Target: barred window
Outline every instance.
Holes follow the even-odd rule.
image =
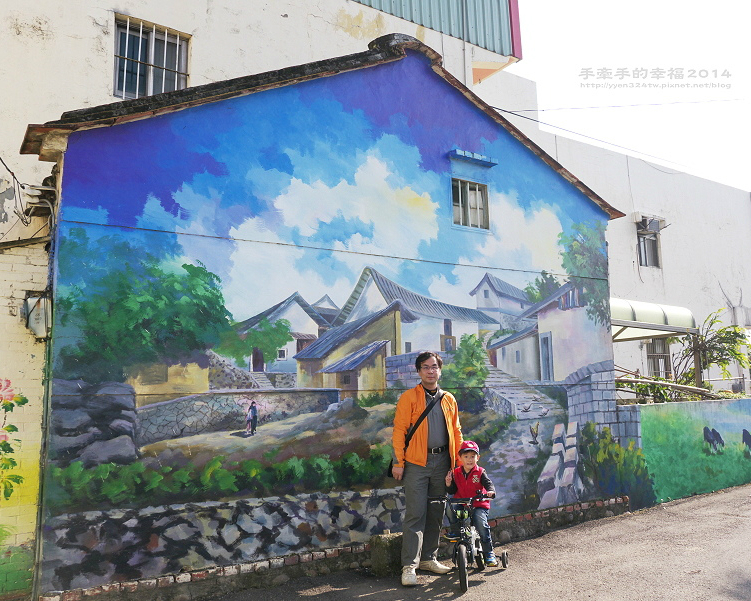
[[[654,339],[646,344],[647,364],[649,375],[653,377],[666,378],[672,378],[672,373],[671,360],[669,348],[669,344],[663,339]]]
[[[487,185],[453,178],[452,183],[453,224],[485,229],[489,229]]]
[[[188,35],[144,21],[125,16],[117,16],[117,29],[115,59],[115,95],[121,98],[135,98],[182,89],[188,87]]]

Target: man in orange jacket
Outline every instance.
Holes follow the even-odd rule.
[[[436,557],[444,508],[444,503],[428,502],[428,497],[439,497],[445,495],[445,479],[448,472],[454,468],[458,460],[458,451],[463,441],[456,400],[451,394],[440,389],[437,382],[441,375],[442,359],[437,353],[423,352],[416,357],[415,366],[422,382],[415,387],[403,393],[397,402],[392,439],[394,452],[393,477],[404,484],[406,505],[403,523],[402,570],[401,584],[405,586],[417,585],[416,568],[442,574],[451,569],[437,561]],[[429,413],[416,429],[405,451],[405,439],[410,429],[433,399],[438,399]]]

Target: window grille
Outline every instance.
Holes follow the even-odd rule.
[[[137,98],[186,88],[188,84],[188,36],[177,31],[136,19],[124,16],[117,18],[117,29],[115,59],[115,95],[124,99]]]
[[[654,339],[646,344],[647,364],[649,375],[653,377],[666,378],[672,378],[672,373],[671,360],[669,348],[669,344],[663,339]]]
[[[489,229],[488,209],[487,186],[477,183],[453,178],[452,183],[453,224],[485,229]]]

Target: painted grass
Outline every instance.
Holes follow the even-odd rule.
[[[696,419],[679,411],[642,412],[642,443],[649,470],[654,478],[654,490],[658,501],[665,501],[718,490],[751,482],[751,457],[742,442],[726,440],[725,449],[713,454],[703,439],[703,428],[706,424],[704,420]]]
[[[31,593],[32,579],[33,554],[30,548],[23,546],[6,547],[0,554],[0,597],[7,595],[15,598],[16,594],[27,593]]]

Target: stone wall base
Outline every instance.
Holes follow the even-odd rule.
[[[211,568],[155,578],[111,584],[85,589],[49,592],[39,597],[39,601],[82,601],[93,598],[100,601],[203,601],[250,588],[270,588],[281,585],[295,578],[322,576],[338,571],[366,569],[378,576],[397,576],[400,572],[401,534],[387,534],[372,536],[370,543],[351,545],[306,553],[294,554],[263,561]],[[558,529],[584,522],[629,512],[629,498],[623,497],[579,503],[490,520],[495,545],[537,537]],[[438,556],[444,560],[449,557],[450,545],[442,541]]]

